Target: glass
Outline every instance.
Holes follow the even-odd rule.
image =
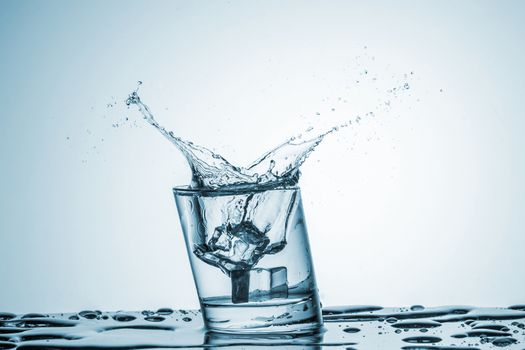
[[[249,189],[223,190],[199,190],[184,188],[174,188],[175,198],[205,325],[211,331],[234,333],[304,333],[317,331],[322,325],[321,312],[299,188],[290,188],[258,190]]]

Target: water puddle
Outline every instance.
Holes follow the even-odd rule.
[[[377,306],[341,306],[324,308],[323,312],[325,323],[323,332],[304,335],[234,335],[205,332],[199,311],[164,308],[155,311],[147,310],[136,312],[103,312],[96,310],[86,310],[76,313],[46,315],[34,313],[22,315],[0,312],[0,349],[39,349],[43,350],[78,349],[120,349],[219,348],[262,349],[270,347],[297,349],[409,349],[413,350],[430,349],[525,349],[525,311],[523,307],[495,308],[451,307],[415,308],[384,308]]]

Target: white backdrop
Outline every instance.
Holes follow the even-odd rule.
[[[187,1],[122,2],[64,1],[30,2],[4,1],[0,3],[0,99],[2,106],[0,136],[1,183],[0,188],[0,310],[18,312],[63,312],[83,309],[130,310],[162,307],[198,308],[197,300],[170,187],[189,182],[189,170],[175,149],[122,103],[127,95],[142,79],[141,95],[160,121],[181,136],[218,151],[233,162],[245,164],[276,144],[314,124],[329,125],[374,110],[376,115],[325,140],[304,165],[301,185],[322,304],[438,305],[453,304],[500,306],[524,302],[523,261],[525,206],[525,176],[523,98],[525,92],[524,5],[518,1],[408,1],[394,2],[306,1]],[[387,91],[408,82],[410,88],[395,95]]]

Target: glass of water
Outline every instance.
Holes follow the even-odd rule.
[[[205,324],[210,331],[233,333],[307,333],[314,332],[322,327],[321,311],[304,217],[299,187],[294,188],[209,190],[182,188],[174,188],[174,194]]]

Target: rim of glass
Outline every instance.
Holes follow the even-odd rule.
[[[255,193],[271,191],[283,191],[292,190],[290,191],[300,190],[300,187],[298,185],[290,186],[285,186],[267,187],[263,186],[257,187],[252,187],[222,188],[218,189],[204,188],[191,188],[186,185],[184,186],[175,186],[171,189],[175,195],[192,196],[190,195],[210,196],[233,195],[251,193]]]

